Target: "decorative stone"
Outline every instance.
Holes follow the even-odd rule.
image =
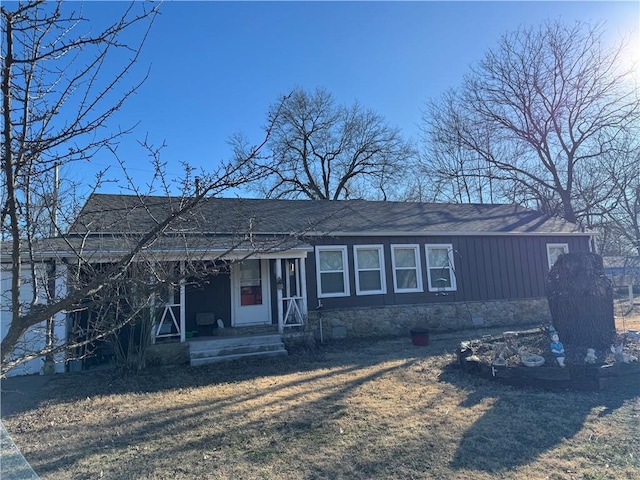
[[[618,362],[613,363],[613,356],[608,357],[605,364],[581,362],[582,356],[573,355],[569,357],[572,361],[563,368],[554,368],[555,358],[546,347],[546,329],[539,328],[515,332],[520,342],[530,348],[522,347],[518,350],[522,364],[514,364],[511,359],[503,360],[494,352],[506,349],[505,335],[465,341],[461,342],[458,352],[458,362],[464,372],[515,386],[541,388],[562,391],[569,389],[594,391],[640,384],[640,362],[630,361],[632,357],[639,357],[637,344],[625,344],[624,357],[620,356]],[[525,364],[530,359],[529,355],[545,357],[546,362],[537,368],[531,368]],[[603,359],[608,355],[602,350],[591,349],[595,357],[596,350]],[[506,332],[510,338],[515,337],[510,332]],[[631,362],[626,363],[625,358]]]
[[[544,357],[538,355],[530,354],[521,354],[521,361],[525,366],[530,367],[538,367],[542,366],[545,362]]]
[[[342,327],[346,330],[346,337],[405,336],[410,329],[417,325],[422,325],[434,332],[438,332],[474,328],[473,318],[481,317],[484,322],[483,327],[492,327],[526,325],[548,323],[551,318],[546,297],[529,299],[505,300],[443,304],[400,305],[377,307],[354,308],[326,311],[322,312],[323,331],[326,338],[333,338],[333,328]],[[320,328],[318,313],[311,310],[308,315],[308,324],[318,333]],[[335,330],[340,336],[345,330]]]

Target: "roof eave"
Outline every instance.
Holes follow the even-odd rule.
[[[199,258],[210,257],[224,259],[235,259],[250,256],[258,258],[270,259],[295,257],[296,258],[305,258],[309,252],[313,252],[313,247],[309,245],[301,245],[296,247],[278,248],[263,250],[246,247],[236,247],[232,249],[218,247],[214,248],[172,249],[144,249],[140,255],[164,256],[169,261],[198,256]],[[110,262],[115,261],[132,252],[128,250],[111,250],[109,251],[92,251],[86,252],[82,255],[83,261]],[[77,252],[65,250],[46,251],[38,252],[33,259],[40,262],[55,260],[79,258]],[[11,263],[11,255],[0,255],[0,263]]]
[[[373,237],[392,236],[396,237],[403,236],[427,236],[431,237],[436,236],[445,236],[449,237],[458,236],[552,236],[592,236],[594,233],[577,231],[570,232],[544,231],[535,231],[531,232],[525,231],[513,231],[503,232],[489,231],[485,232],[481,231],[394,231],[378,231],[366,232],[344,231],[332,231],[330,232],[308,232],[304,236],[325,236],[348,237],[360,236],[363,237]]]

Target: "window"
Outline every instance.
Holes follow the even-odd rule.
[[[263,301],[262,296],[262,291],[261,260],[250,259],[252,260],[245,260],[239,264],[240,278],[241,306],[262,305]]]
[[[546,245],[547,249],[547,254],[549,270],[554,265],[560,255],[563,254],[568,253],[568,244],[564,243],[554,243]]]
[[[421,270],[420,266],[419,245],[391,245],[392,255],[392,262],[394,286],[394,291],[400,293],[421,292],[423,291]]]
[[[355,278],[356,282],[356,291],[358,295],[381,294],[386,293],[386,288],[384,271],[383,248],[381,245],[367,245],[363,246],[354,246],[354,259],[356,274]]]
[[[350,294],[348,281],[347,260],[347,251],[346,246],[318,246],[316,249],[316,259],[318,290],[318,297],[332,297],[347,296]]]
[[[432,245],[426,245],[427,267],[428,272],[427,276],[429,291],[435,292],[442,291],[456,291],[456,280],[454,267],[453,248],[451,244],[434,244]]]

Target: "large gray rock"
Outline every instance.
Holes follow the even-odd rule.
[[[596,254],[580,252],[561,255],[548,274],[546,285],[548,301],[553,323],[558,332],[562,342],[586,347],[607,349],[613,341],[615,336],[615,323],[613,309],[613,294],[611,282],[604,274],[602,257]]]

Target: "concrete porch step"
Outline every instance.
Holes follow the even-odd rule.
[[[258,356],[283,356],[288,354],[279,334],[271,334],[269,335],[252,335],[227,337],[208,339],[195,339],[189,341],[190,366],[196,366],[215,363],[225,361]]]

